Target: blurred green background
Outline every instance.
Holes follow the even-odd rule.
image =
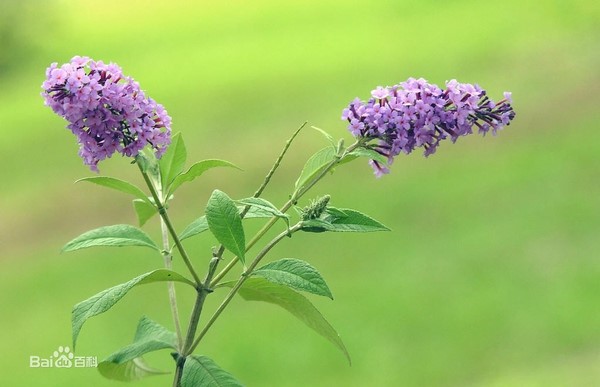
[[[337,300],[313,300],[340,333],[353,357],[352,368],[335,348],[277,307],[236,300],[198,350],[251,386],[600,386],[600,109],[600,7],[598,1],[377,1],[223,1],[3,1],[0,6],[0,114],[4,136],[0,144],[0,307],[0,386],[114,386],[92,369],[29,369],[29,355],[47,357],[61,345],[70,345],[70,309],[76,302],[161,265],[161,257],[133,248],[88,250],[59,255],[60,246],[82,232],[101,225],[136,222],[128,197],[102,188],[73,182],[90,174],[77,155],[77,144],[62,120],[44,106],[39,94],[46,66],[81,54],[117,63],[174,117],[174,130],[183,132],[191,161],[221,157],[244,167],[244,172],[229,170],[213,172],[181,190],[170,211],[179,230],[203,213],[204,203],[215,187],[239,199],[252,193],[293,130],[305,120],[349,140],[340,112],[355,95],[365,99],[375,86],[394,84],[414,75],[442,85],[447,78],[480,84],[497,100],[505,90],[512,90],[517,119],[496,137],[473,136],[442,145],[435,156],[425,159],[419,153],[398,158],[390,175],[376,181],[364,160],[347,165],[325,180],[311,195],[331,193],[333,206],[359,208],[392,228],[394,232],[363,235],[299,235],[275,248],[270,258],[295,257],[308,260],[322,271]],[[137,320],[144,314],[171,327],[164,284],[139,287],[112,310],[87,322],[79,338],[77,355],[104,357],[131,341]],[[282,205],[305,159],[326,144],[320,134],[308,129],[298,139],[264,197]],[[142,183],[127,160],[116,157],[100,165],[101,173]],[[214,241],[207,234],[188,243],[198,266],[204,266]],[[165,351],[147,357],[152,366],[170,370],[173,362]],[[170,386],[171,376],[158,376],[135,385]],[[185,288],[178,288],[186,315],[192,302]],[[206,307],[212,309],[223,295],[217,291]],[[156,220],[144,229],[158,237]]]

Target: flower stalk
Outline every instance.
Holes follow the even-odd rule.
[[[138,166],[154,200],[154,203],[160,216],[164,222],[169,233],[173,239],[176,246],[183,260],[194,280],[197,286],[201,286],[202,283],[188,256],[188,255],[179,238],[171,222],[166,209],[159,196],[150,178],[138,161]]]

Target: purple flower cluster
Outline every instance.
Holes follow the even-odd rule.
[[[98,171],[97,165],[99,161],[111,157],[113,153],[118,152],[125,156],[134,157],[148,144],[155,150],[157,157],[161,156],[171,142],[171,118],[163,107],[144,94],[138,83],[131,78],[123,75],[120,67],[115,64],[108,64],[85,57],[75,56],[70,62],[59,67],[57,63],[53,63],[46,71],[46,79],[42,85],[45,104],[69,122],[67,126],[78,138],[80,146],[79,154],[91,170]]]
[[[454,142],[458,137],[473,133],[474,127],[484,135],[491,130],[494,134],[505,125],[509,125],[515,114],[511,105],[511,94],[505,91],[503,100],[496,103],[487,97],[486,91],[475,85],[459,83],[455,80],[447,81],[445,91],[423,79],[410,78],[406,81],[391,87],[378,87],[371,92],[372,98],[365,102],[357,98],[343,111],[342,119],[349,122],[348,128],[355,137],[378,141],[370,148],[387,157],[387,165],[374,160],[369,161],[378,177],[388,172],[394,157],[402,152],[409,154],[417,147],[423,147],[425,156],[435,153],[441,140],[449,138]]]

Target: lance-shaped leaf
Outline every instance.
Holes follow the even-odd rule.
[[[332,207],[328,206],[325,211],[328,215],[334,218],[339,218],[346,217],[349,215],[342,210],[334,207]]]
[[[308,220],[302,222],[302,231],[313,232],[322,232],[326,231],[339,232],[365,232],[388,231],[391,229],[370,217],[358,211],[351,209],[334,209],[327,214],[324,218]]]
[[[134,209],[136,213],[140,227],[144,225],[148,220],[158,213],[157,209],[151,204],[146,201],[139,199],[134,199],[133,202]]]
[[[141,356],[147,353],[163,349],[170,348],[176,350],[176,335],[159,324],[144,316],[138,324],[133,343],[117,351],[98,364],[98,371],[105,377],[109,379],[124,381],[138,380],[148,376],[163,374],[168,373],[163,371],[157,370],[150,367],[145,363]]]
[[[146,194],[140,189],[136,186],[132,184],[122,180],[110,177],[102,176],[98,176],[94,177],[89,177],[80,179],[75,182],[88,182],[113,189],[122,192],[130,194],[142,200],[151,204]]]
[[[139,276],[125,283],[106,289],[90,298],[75,305],[72,311],[72,324],[73,346],[75,348],[78,335],[83,325],[89,318],[105,312],[113,306],[131,290],[134,286],[157,282],[175,281],[188,284],[194,287],[194,283],[177,273],[173,271],[165,269],[159,269]]]
[[[138,357],[121,364],[105,361],[98,363],[98,370],[105,378],[120,381],[133,381],[142,379],[149,376],[162,375],[170,373],[156,369],[148,365],[142,357]]]
[[[271,218],[274,216],[272,212],[272,211],[259,207],[251,206],[244,216],[244,219],[261,218]],[[238,207],[240,214],[244,210],[246,206],[240,206]]]
[[[301,231],[313,233],[322,233],[328,231],[334,231],[332,224],[322,219],[312,219],[302,222]]]
[[[239,295],[246,300],[251,301],[262,301],[274,304],[283,308],[292,314],[309,327],[329,341],[340,350],[341,350],[350,363],[350,357],[348,352],[337,332],[307,298],[286,286],[270,282],[263,278],[248,278],[239,290]],[[231,281],[220,285],[220,286],[231,287],[235,286],[235,281]]]
[[[385,156],[374,150],[369,148],[359,147],[351,152],[350,155],[353,156],[359,157],[363,157],[374,160],[382,164],[387,164],[388,160],[389,159]]]
[[[336,143],[334,139],[329,133],[322,129],[314,126],[311,126],[311,128],[317,131],[323,135],[331,144],[334,148],[336,147]]]
[[[181,387],[231,387],[244,386],[230,374],[217,365],[213,360],[205,356],[193,355],[189,355],[186,360],[183,369],[181,383]]]
[[[214,159],[209,159],[198,162],[194,164],[185,172],[175,177],[170,187],[169,188],[169,192],[172,193],[180,186],[184,183],[191,181],[200,176],[205,172],[213,168],[220,167],[230,167],[242,170],[235,165],[229,162],[224,160]]]
[[[142,246],[151,248],[159,251],[159,249],[151,238],[144,232],[138,228],[130,225],[122,224],[102,227],[84,233],[67,243],[62,249],[63,252],[72,251],[95,246]]]
[[[264,278],[270,282],[290,287],[296,290],[303,291],[327,297],[333,299],[331,292],[325,281],[317,269],[306,262],[301,260],[290,258],[286,258],[269,263],[252,272],[252,276],[258,276]]]
[[[187,152],[185,146],[181,133],[178,133],[172,137],[172,141],[167,150],[162,156],[159,161],[159,166],[163,190],[166,190],[171,183],[183,170],[187,156]]]
[[[325,169],[331,162],[335,160],[336,154],[336,149],[332,147],[328,147],[320,150],[311,156],[305,164],[301,173],[295,184],[296,192],[300,189],[312,179]]]
[[[289,222],[289,216],[283,213],[274,205],[270,202],[264,199],[260,198],[251,197],[249,198],[237,200],[238,203],[253,208],[257,209],[262,210],[263,213],[267,213],[273,216],[281,218]]]
[[[243,264],[245,260],[245,235],[238,209],[234,201],[222,191],[214,190],[208,201],[205,213],[209,228],[212,233],[222,245],[237,256]]]
[[[208,223],[206,217],[207,216],[202,216],[191,223],[185,228],[179,236],[180,240],[183,240],[195,235],[199,234],[209,229]]]

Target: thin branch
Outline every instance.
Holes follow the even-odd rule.
[[[169,301],[177,337],[178,347],[179,351],[183,350],[183,340],[180,323],[174,282],[168,282]],[[168,229],[161,217],[161,231],[163,243],[163,255],[165,267],[170,270],[172,269],[172,255],[169,250],[170,249]]]
[[[195,283],[199,286],[202,284],[200,279],[192,265],[187,253],[180,240],[169,218],[168,214],[161,201],[147,173],[142,168],[139,162],[137,163],[155,202],[158,211],[174,241],[177,248],[183,260],[194,279]]]

